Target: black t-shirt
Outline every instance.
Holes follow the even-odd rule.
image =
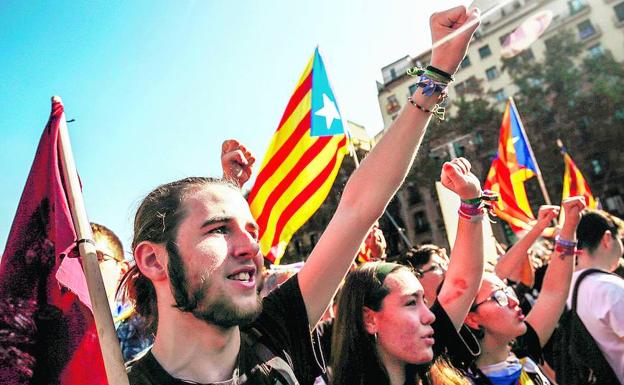
[[[481,353],[479,343],[474,335],[467,326],[462,325],[459,332],[455,328],[451,320],[442,305],[436,300],[430,310],[434,313],[436,319],[432,325],[434,332],[434,338],[435,342],[433,347],[434,357],[442,356],[448,359],[453,366],[459,368],[465,368],[472,364]]]
[[[263,299],[263,309],[261,315],[250,325],[241,329],[242,335],[237,367],[233,374],[233,380],[221,384],[234,385],[247,384],[277,384],[280,379],[273,374],[260,369],[263,360],[258,357],[257,350],[254,346],[259,340],[275,354],[284,359],[293,370],[297,379],[301,385],[312,384],[321,371],[314,361],[306,309],[298,283],[298,276],[295,275]],[[129,364],[128,373],[131,385],[187,385],[192,382],[177,379],[168,374],[152,355],[150,350],[143,356]]]

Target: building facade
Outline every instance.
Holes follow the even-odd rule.
[[[572,31],[583,45],[583,52],[578,58],[579,63],[584,57],[598,55],[608,50],[619,63],[624,62],[624,0],[516,0],[500,8],[484,19],[473,39],[466,56],[462,62],[449,91],[450,114],[454,113],[452,103],[461,95],[470,100],[470,93],[479,90],[493,103],[502,108],[507,99],[518,91],[508,73],[502,70],[501,50],[506,39],[529,16],[544,10],[550,10],[553,14],[552,22],[539,39],[518,55],[527,60],[542,60],[550,38],[563,29]],[[433,180],[430,185],[411,186],[407,185],[399,194],[402,218],[409,239],[416,244],[429,241],[448,246],[435,194]],[[404,106],[408,104],[407,99],[415,90],[417,79],[406,75],[406,69],[415,66],[425,66],[429,61],[430,53],[426,52],[415,57],[406,56],[382,68],[382,82],[377,82],[378,100],[385,129],[375,138],[382,135]],[[478,145],[482,141],[478,134],[459,134],[452,132],[441,132],[429,140],[427,152],[419,155],[444,160],[459,156],[465,156],[471,160],[481,158],[482,162],[474,162],[475,172],[483,180],[488,170],[487,159],[496,149],[490,149],[486,154]],[[624,204],[619,192],[615,191],[605,198],[605,209],[619,213],[624,212]],[[475,1],[484,15],[496,1]],[[499,236],[501,230],[494,230]]]

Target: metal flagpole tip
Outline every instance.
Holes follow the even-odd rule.
[[[62,105],[62,100],[60,96],[56,95],[55,95],[53,96],[52,96],[51,100],[54,104],[54,102],[61,103]]]

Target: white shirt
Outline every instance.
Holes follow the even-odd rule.
[[[585,326],[595,341],[622,384],[624,377],[624,279],[608,274],[594,273],[584,278],[578,290],[577,305],[577,313]],[[571,309],[572,291],[579,275],[587,269],[574,272],[570,291],[567,301],[567,307]]]

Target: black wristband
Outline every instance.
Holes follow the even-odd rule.
[[[454,76],[433,66],[430,65],[425,68],[428,70],[435,73],[448,79],[449,83],[450,82],[454,81]]]

